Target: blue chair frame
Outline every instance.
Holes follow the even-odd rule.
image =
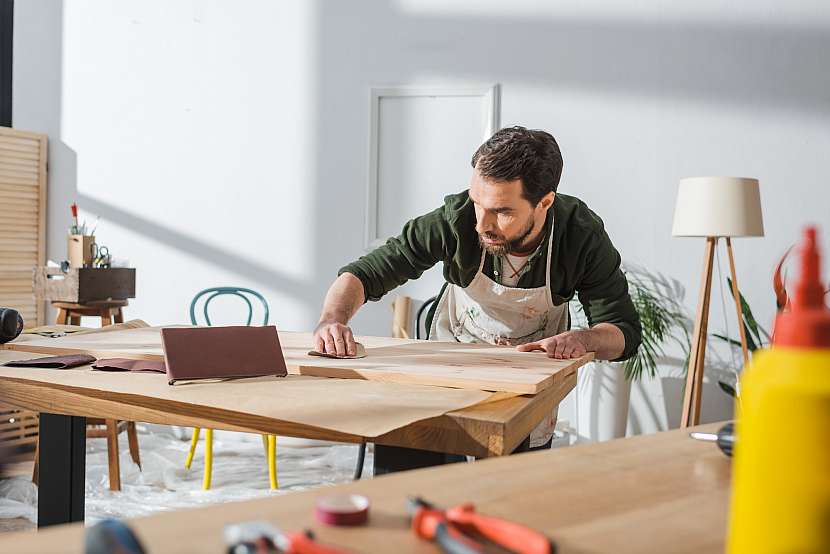
[[[263,325],[268,325],[270,314],[268,303],[262,295],[254,290],[242,287],[212,287],[200,291],[192,300],[189,311],[192,325],[198,325],[196,314],[196,307],[200,299],[207,294],[212,295],[204,301],[203,308],[203,312],[205,321],[208,326],[212,325],[208,311],[210,303],[214,298],[224,295],[230,295],[239,297],[246,303],[249,311],[246,325],[251,325],[254,313],[254,309],[250,299],[244,294],[248,294],[258,299],[262,304],[264,311],[264,318]]]
[[[207,326],[212,326],[209,314],[209,305],[214,298],[224,295],[229,295],[241,298],[246,304],[249,310],[246,325],[250,326],[253,319],[254,311],[253,305],[246,294],[250,295],[261,302],[264,314],[263,325],[268,325],[270,314],[268,303],[260,293],[251,289],[242,287],[211,287],[201,291],[194,296],[189,311],[192,325],[198,325],[196,314],[196,307],[200,299],[209,294],[211,295],[204,301],[203,310],[204,319]],[[263,443],[268,461],[270,486],[273,490],[278,488],[276,465],[276,437],[272,435],[262,435]],[[209,491],[212,478],[212,447],[213,429],[206,429],[205,446],[205,469],[203,481],[203,489]],[[191,439],[191,445],[185,466],[188,470],[191,465],[200,433],[200,428],[196,427]]]

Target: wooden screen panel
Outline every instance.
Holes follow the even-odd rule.
[[[34,297],[32,274],[34,268],[45,264],[45,232],[47,139],[46,135],[0,127],[0,307],[11,307],[17,309],[23,317],[27,327],[45,324],[44,303]]]
[[[33,455],[37,442],[39,427],[38,413],[26,410],[21,410],[0,403],[0,445],[10,449],[5,454],[8,462],[28,461],[33,459]]]

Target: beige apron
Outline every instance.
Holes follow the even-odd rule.
[[[438,302],[433,319],[429,336],[430,340],[516,346],[556,335],[568,329],[568,302],[554,306],[550,285],[550,273],[552,253],[552,239],[548,237],[546,272],[546,284],[542,287],[527,289],[504,286],[487,277],[483,271],[486,254],[482,251],[481,262],[475,277],[466,288],[449,283]],[[530,439],[530,447],[542,445],[552,437],[556,421],[556,409],[532,431]]]

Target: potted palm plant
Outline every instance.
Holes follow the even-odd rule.
[[[579,371],[576,400],[579,436],[594,441],[602,441],[625,436],[628,416],[631,385],[632,381],[656,377],[660,359],[665,356],[665,348],[672,343],[679,345],[687,358],[690,346],[689,321],[682,307],[683,287],[676,281],[635,266],[626,266],[624,270],[628,279],[631,297],[640,317],[642,328],[642,343],[635,355],[623,362],[596,361]],[[587,327],[587,321],[580,304],[575,303],[571,311],[574,327]]]

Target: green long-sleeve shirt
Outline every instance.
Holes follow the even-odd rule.
[[[523,273],[516,286],[520,288],[533,288],[545,285],[547,241],[553,239],[550,284],[554,304],[559,305],[578,296],[590,325],[609,323],[616,325],[625,336],[625,348],[621,360],[631,357],[641,342],[641,326],[638,314],[629,296],[627,280],[620,268],[620,256],[604,229],[603,221],[580,200],[574,197],[557,193],[545,223],[546,239],[539,251],[543,254],[530,259],[531,268]],[[406,223],[400,236],[391,238],[383,245],[341,269],[339,275],[346,272],[356,275],[363,284],[367,301],[380,299],[383,295],[411,279],[415,279],[438,262],[443,262],[443,274],[447,282],[463,287],[471,283],[479,267],[482,251],[475,228],[476,222],[474,206],[467,191],[446,197],[442,207]],[[493,255],[486,254],[483,272],[492,279],[500,280],[494,273]]]

